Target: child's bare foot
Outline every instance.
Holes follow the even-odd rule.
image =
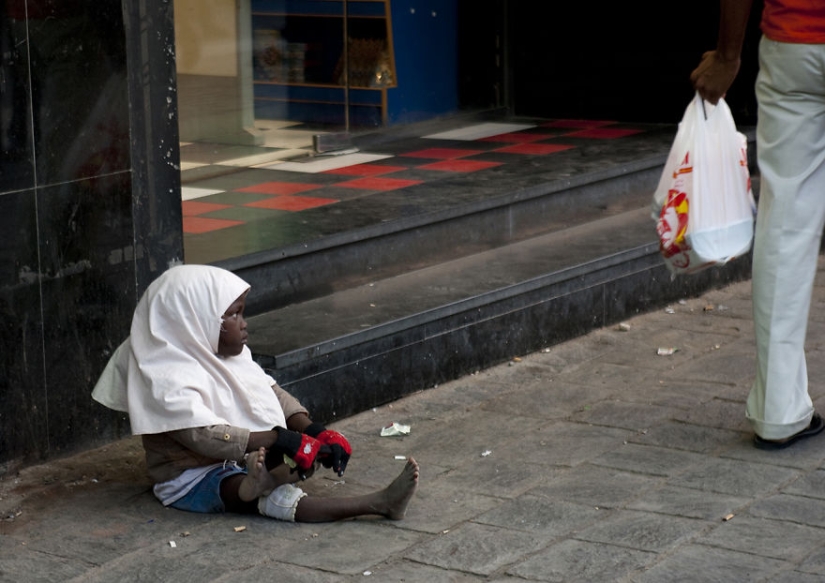
[[[383,492],[386,503],[386,509],[382,514],[386,517],[393,520],[400,520],[404,518],[409,503],[417,488],[419,477],[419,465],[411,456],[407,461],[405,467],[399,475]]]
[[[260,497],[268,495],[277,485],[272,477],[264,468],[265,448],[261,447],[257,452],[252,452],[248,455],[247,462],[248,473],[238,487],[238,496],[241,500],[246,502],[255,500]]]

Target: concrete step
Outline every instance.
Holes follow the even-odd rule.
[[[620,321],[627,317],[750,276],[750,260],[746,257],[696,275],[672,278],[661,260],[649,206],[651,188],[645,183],[640,194],[628,195],[627,200],[644,200],[644,206],[587,220],[512,243],[350,287],[325,296],[267,311],[249,319],[250,347],[263,367],[323,420],[333,421],[415,392]],[[592,190],[590,197],[609,199],[612,189],[633,190],[620,182],[574,186]],[[572,202],[576,196],[568,191],[561,195]]]

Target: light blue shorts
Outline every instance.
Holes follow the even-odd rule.
[[[180,510],[201,513],[224,513],[226,508],[220,494],[221,482],[225,479],[238,474],[246,475],[248,471],[233,464],[224,466],[222,465],[211,470],[191,488],[186,495],[167,505]],[[298,504],[306,494],[303,490],[291,484],[282,484],[266,496],[261,496],[258,501],[258,512],[263,515],[285,521],[294,522]]]
[[[220,494],[220,485],[223,480],[233,475],[240,474],[246,474],[248,470],[232,465],[227,465],[210,470],[187,494],[169,505],[174,508],[186,511],[202,513],[222,513],[226,511],[225,505]]]

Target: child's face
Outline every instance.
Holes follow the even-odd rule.
[[[240,354],[248,339],[247,324],[243,316],[245,305],[245,300],[248,292],[246,292],[232,303],[222,317],[222,322],[218,348],[218,354],[225,357],[234,356]]]

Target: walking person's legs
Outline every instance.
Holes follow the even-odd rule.
[[[761,181],[753,260],[753,302],[757,357],[756,377],[747,402],[746,414],[759,440],[782,440],[805,430],[817,422],[809,393],[804,348],[811,297],[825,218],[825,45],[795,45],[763,39],[760,46],[760,70],[756,87],[759,110],[757,133],[757,149]]]

